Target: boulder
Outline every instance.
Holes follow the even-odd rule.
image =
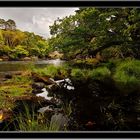
[[[35,73],[32,73],[32,77],[35,82],[42,82],[49,85],[52,84],[56,84],[54,80],[51,78],[49,77],[51,76],[41,76]]]
[[[57,113],[53,115],[51,119],[50,125],[50,129],[53,130],[55,129],[56,132],[58,130],[61,131],[65,130],[66,127],[68,122],[68,118],[64,115],[61,113]]]
[[[38,59],[38,57],[36,56],[34,56],[32,57],[31,58],[32,61],[37,61]]]
[[[4,61],[8,61],[9,59],[9,57],[4,55],[3,57],[2,55],[1,59]]]
[[[24,61],[31,61],[31,58],[29,57],[25,57],[21,59]]]
[[[39,89],[39,90],[45,87],[45,84],[42,82],[36,82],[32,84],[32,88],[35,89]]]
[[[63,56],[63,54],[57,51],[53,51],[55,52],[51,52],[49,55],[50,58],[62,58]]]

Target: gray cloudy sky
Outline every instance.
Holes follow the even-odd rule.
[[[22,30],[24,31],[35,32],[35,33],[45,37],[46,38],[50,36],[49,31],[49,26],[53,24],[54,20],[56,20],[58,16],[59,17],[61,18],[75,13],[74,11],[79,8],[76,8],[42,8],[21,8],[17,7],[19,8],[0,8],[0,18],[2,18],[6,20],[11,19],[12,19],[16,22],[17,28]]]

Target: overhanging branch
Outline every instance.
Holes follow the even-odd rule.
[[[107,48],[117,45],[121,45],[121,44],[125,42],[123,41],[113,41],[108,43],[107,43],[103,45],[103,46],[91,51],[90,52],[91,55],[95,55],[99,52]]]

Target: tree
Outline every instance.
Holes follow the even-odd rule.
[[[139,37],[140,29],[139,22],[140,14],[139,9],[135,8],[79,8],[79,10],[77,10],[75,15],[63,18],[63,19],[55,20],[54,25],[50,26],[50,32],[52,35],[51,42],[50,40],[50,45],[54,48],[56,47],[65,53],[72,52],[75,56],[78,54],[85,54],[90,55],[94,57],[98,52],[102,52],[104,50],[109,47],[125,47],[130,49],[131,48],[136,54],[136,48],[138,48],[139,44]]]
[[[14,20],[9,19],[9,20],[6,21],[5,26],[6,24],[5,29],[8,30],[15,30],[16,28],[16,24]]]
[[[5,20],[4,19],[0,19],[0,27],[1,29],[5,29]]]
[[[14,47],[22,43],[22,42],[25,37],[24,33],[18,30],[16,31],[7,30],[2,32],[5,44],[6,45],[11,46],[9,47]]]
[[[16,30],[16,25],[15,21],[10,19],[7,21],[3,20],[5,19],[0,19],[0,28],[1,26],[0,33],[0,55],[7,55],[11,57],[9,58],[16,59],[27,56],[39,56],[40,58],[45,57],[48,55],[49,45],[48,46],[48,41],[46,40],[42,37],[33,33],[27,32],[23,32],[17,29]]]
[[[15,30],[16,28],[16,24],[14,20],[10,19],[9,18],[6,22],[4,19],[0,19],[0,27],[1,29],[10,30]]]

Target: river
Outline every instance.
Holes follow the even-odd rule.
[[[54,59],[56,60],[47,60],[31,61],[4,61],[0,62],[0,73],[14,71],[23,71],[29,67],[33,65],[35,65],[37,67],[44,67],[50,64],[56,65],[56,66],[60,65],[65,61],[58,59]]]

